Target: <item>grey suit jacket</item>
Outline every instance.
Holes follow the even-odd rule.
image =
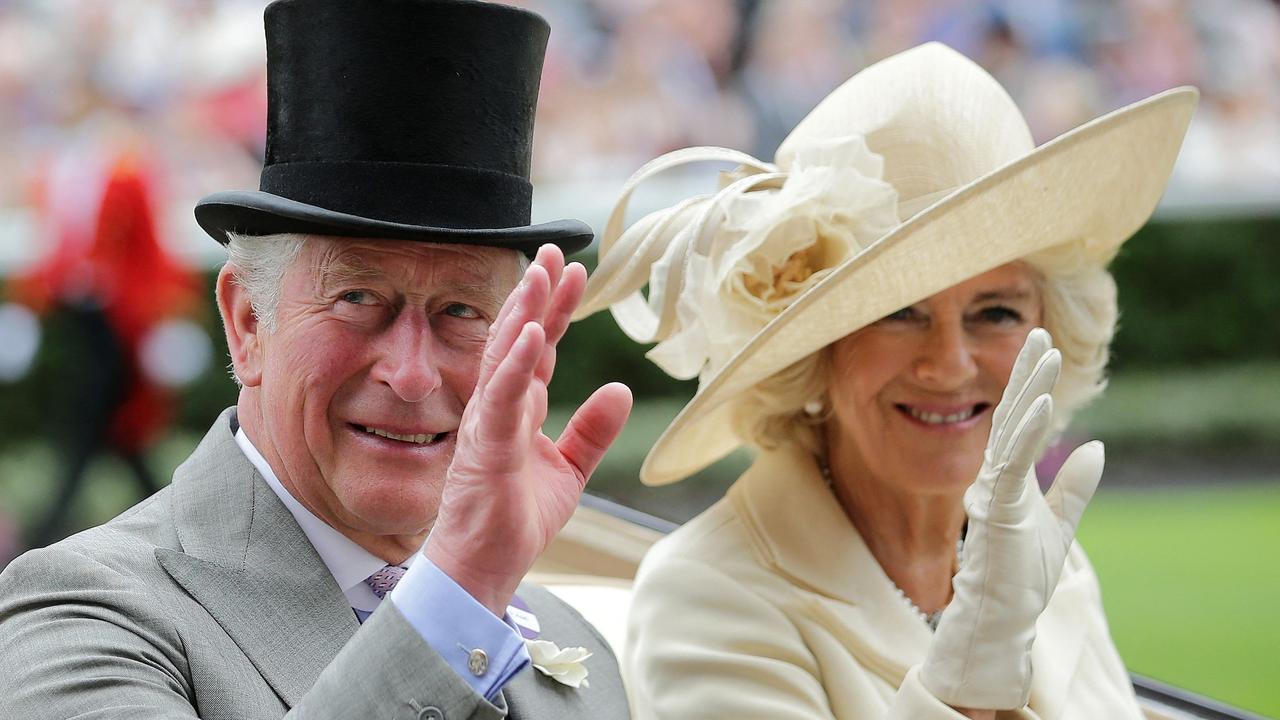
[[[626,718],[626,703],[614,656],[600,636],[568,606],[536,586],[523,585],[519,593],[539,617],[543,640],[591,649],[589,688],[569,689],[530,667],[510,682],[493,704],[482,698],[426,644],[391,603],[383,603],[362,627],[321,559],[296,522],[234,442],[229,411],[223,414],[188,460],[175,472],[173,484],[106,524],[15,560],[0,577],[0,719],[130,718],[272,719],[289,718],[502,718]]]

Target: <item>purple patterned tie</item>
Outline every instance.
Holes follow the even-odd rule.
[[[369,577],[364,581],[381,601],[387,593],[391,592],[406,572],[405,568],[397,566],[386,566]]]

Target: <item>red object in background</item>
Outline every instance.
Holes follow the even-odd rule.
[[[62,305],[92,303],[101,307],[111,329],[125,353],[127,393],[113,414],[108,435],[109,446],[127,453],[137,453],[152,443],[171,420],[173,401],[170,392],[151,381],[142,370],[139,351],[149,331],[163,320],[190,313],[198,296],[198,280],[195,274],[169,255],[158,242],[153,203],[152,184],[138,157],[130,152],[118,153],[102,178],[101,200],[94,223],[77,232],[75,222],[59,222],[56,202],[43,202],[44,219],[54,231],[55,250],[43,261],[14,281],[14,297],[43,315]],[[48,199],[53,188],[43,194]]]

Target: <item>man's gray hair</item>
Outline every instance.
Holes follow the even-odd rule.
[[[276,328],[276,312],[281,296],[283,280],[286,271],[299,255],[306,236],[301,234],[280,234],[260,236],[249,236],[228,232],[228,265],[232,266],[234,281],[243,288],[248,296],[255,316],[268,333]],[[530,258],[521,252],[517,252],[518,270],[521,276],[531,263]]]
[[[262,236],[247,236],[229,232],[227,264],[231,266],[234,281],[244,289],[250,301],[252,309],[260,324],[269,332],[276,328],[276,312],[281,296],[284,275],[288,268],[298,258],[305,236],[298,234],[281,234]]]

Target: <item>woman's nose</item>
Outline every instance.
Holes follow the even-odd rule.
[[[405,312],[377,341],[381,344],[381,356],[373,369],[373,379],[390,387],[402,401],[413,403],[424,400],[441,385],[442,381],[429,321],[423,318],[409,318]]]
[[[914,364],[914,371],[919,382],[928,388],[943,391],[959,389],[976,377],[978,371],[971,340],[964,331],[962,323],[934,323],[929,329]]]

